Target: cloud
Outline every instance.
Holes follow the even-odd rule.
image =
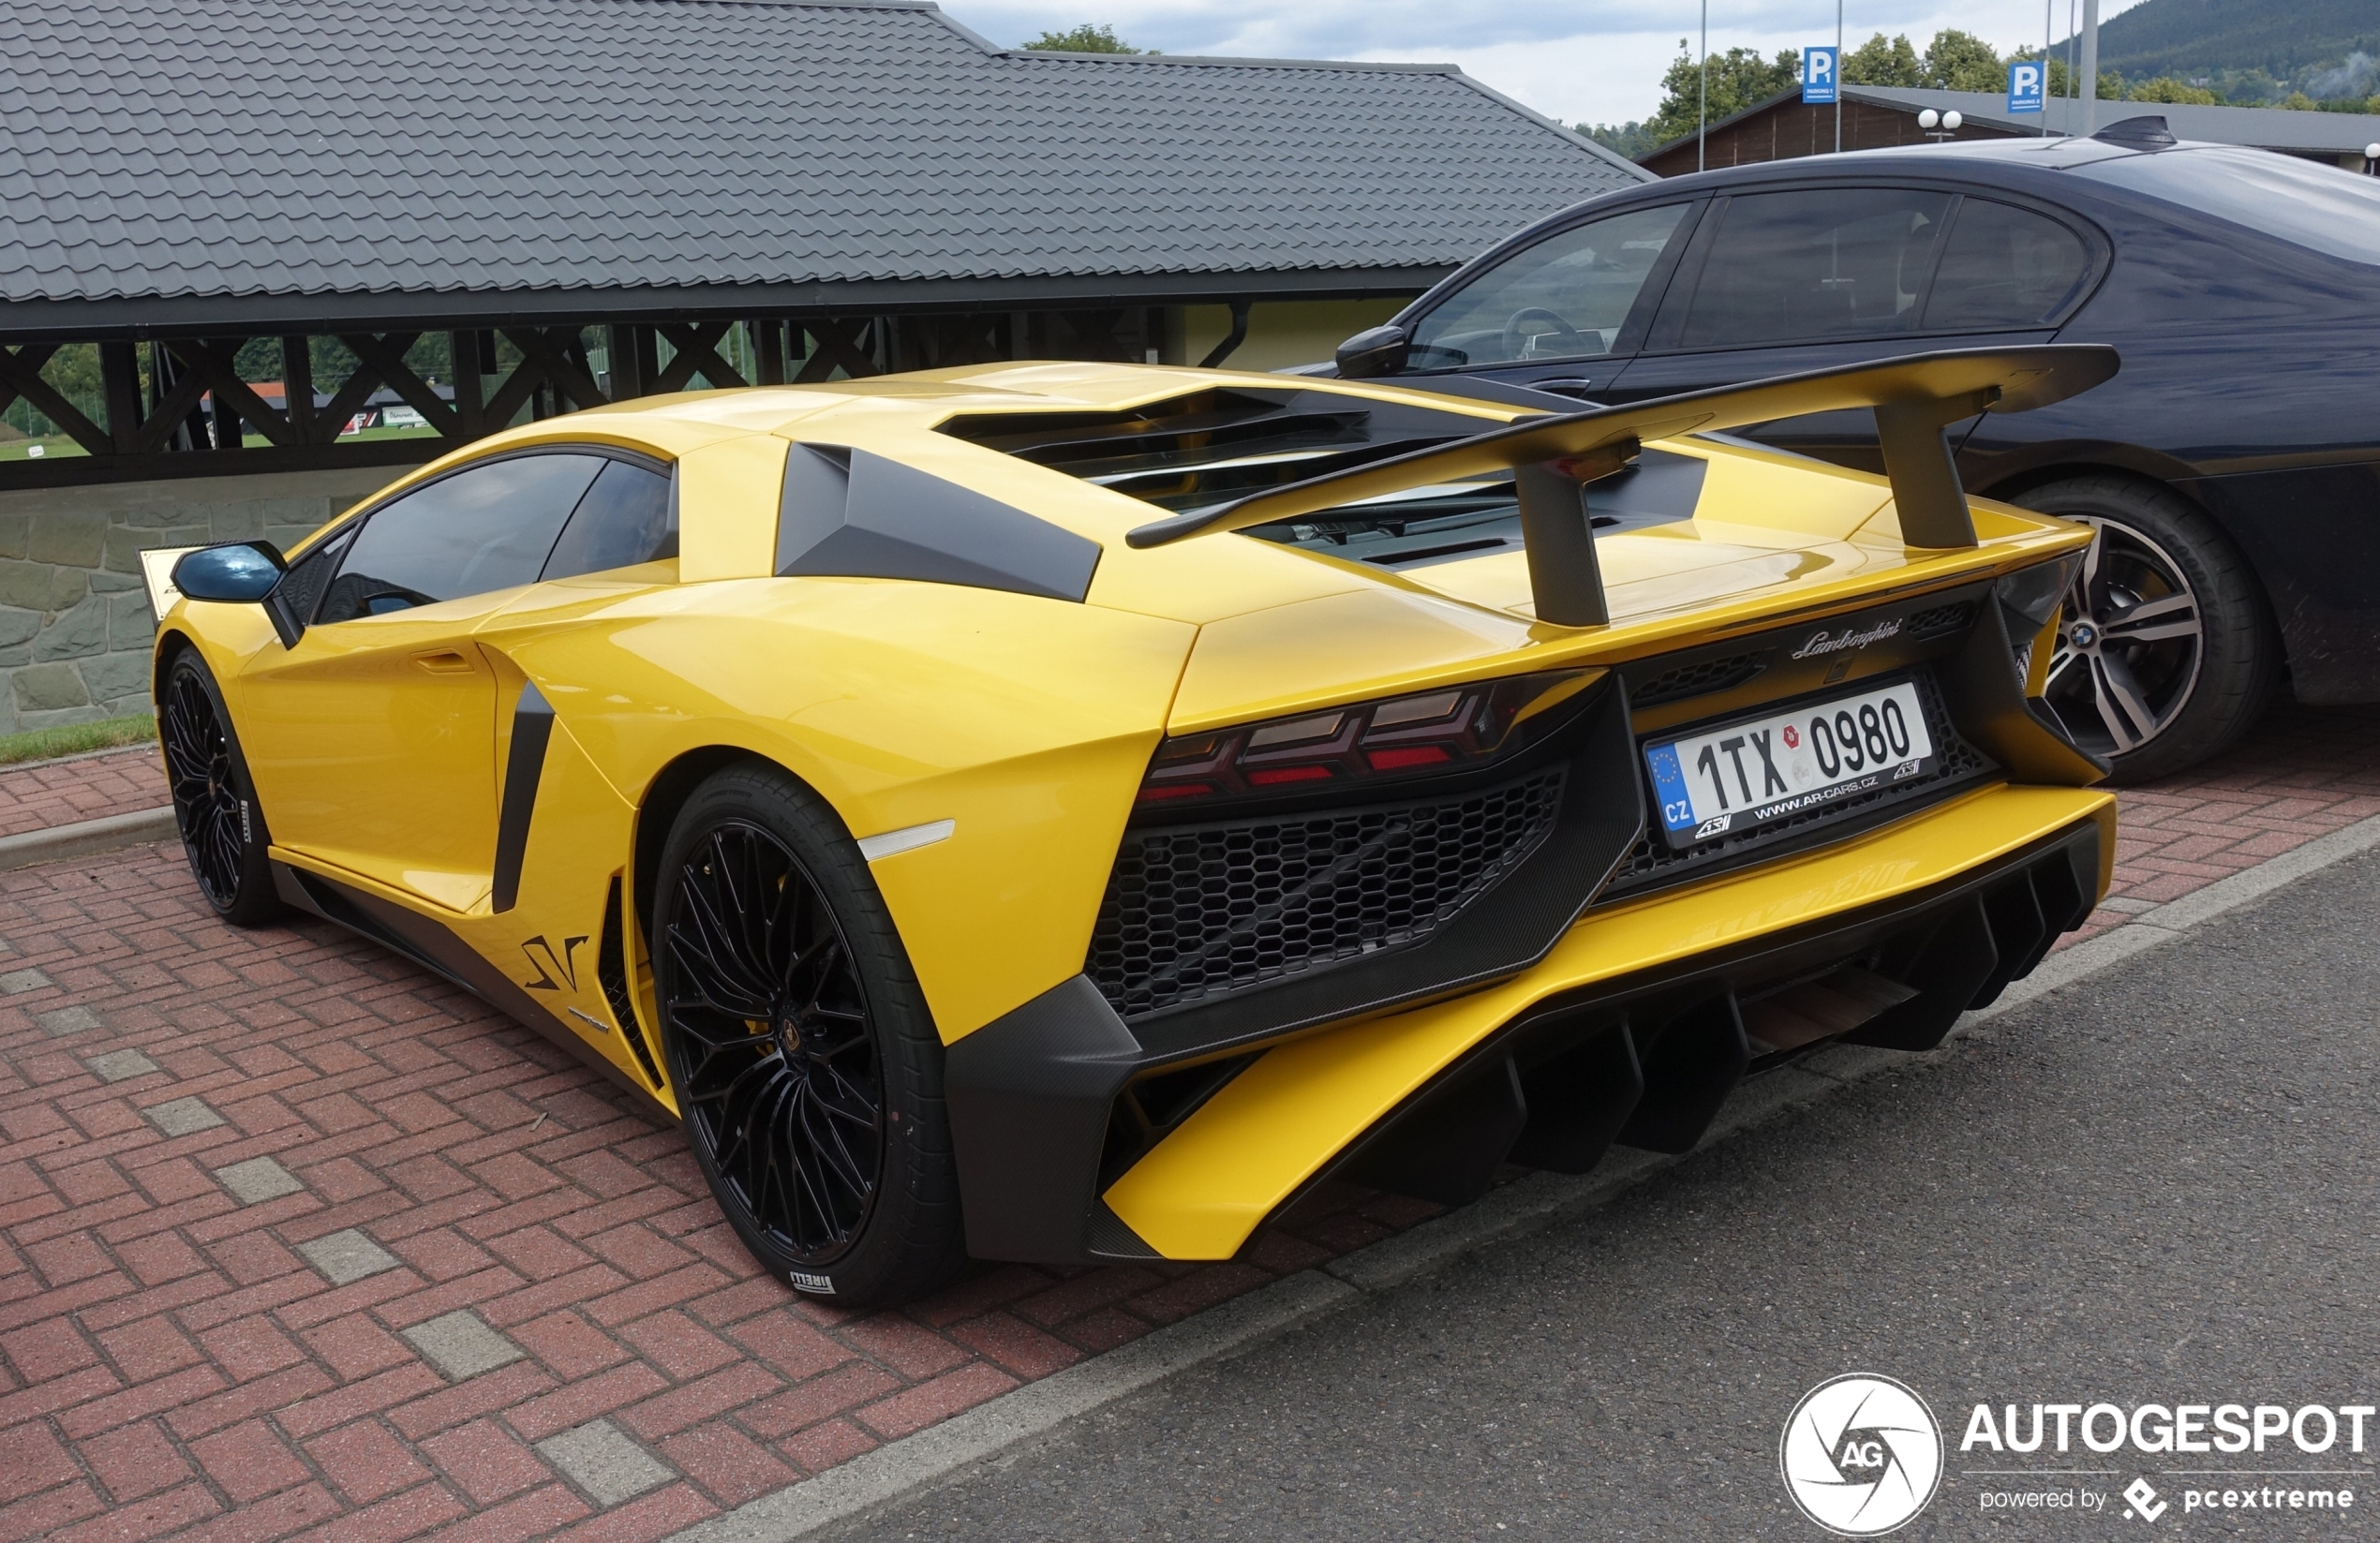
[[[1109,23],[1130,43],[1172,53],[1451,63],[1502,93],[1563,122],[1618,122],[1645,117],[1659,105],[1659,77],[1697,25],[1699,7],[1688,0],[1302,0],[1288,7],[1276,0],[941,0],[953,18],[1004,46],[1087,21]],[[2029,5],[1980,8],[1937,0],[1926,6],[1851,6],[1844,20],[1852,45],[1876,31],[1908,34],[1920,44],[1948,26],[1976,32],[2002,51],[2039,44],[2039,13]],[[1709,35],[1713,50],[1750,46],[1764,52],[1833,40],[1836,7],[1824,0],[1731,0]],[[2105,0],[2103,20],[2141,0]]]

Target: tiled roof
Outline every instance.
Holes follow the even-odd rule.
[[[1298,274],[1317,289],[1343,276],[1446,269],[1527,220],[1646,174],[1445,67],[1059,55],[999,50],[919,0],[16,0],[0,17],[0,331],[73,303],[375,294],[426,297],[738,285],[776,302],[887,286],[1150,293],[1176,276]]]

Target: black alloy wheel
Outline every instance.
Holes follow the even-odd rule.
[[[252,926],[271,918],[279,912],[267,857],[269,841],[245,765],[211,675],[194,651],[184,651],[170,664],[157,705],[158,730],[178,830],[201,894],[217,914],[236,925]]]
[[[664,927],[674,987],[664,1008],[685,1048],[679,1095],[689,1120],[699,1123],[721,1181],[783,1253],[807,1264],[826,1264],[847,1248],[868,1219],[882,1176],[885,1104],[866,996],[840,927],[816,885],[786,845],[755,825],[734,821],[712,827],[682,864]]]
[[[718,773],[697,789],[676,821],[656,883],[654,968],[668,1069],[689,1139],[722,1209],[755,1259],[796,1287],[853,1306],[898,1300],[938,1285],[964,1261],[955,1171],[941,1100],[941,1045],[864,859],[830,810],[782,773],[754,764]]]
[[[2113,762],[2115,782],[2135,785],[2179,770],[2227,749],[2260,718],[2278,675],[2280,645],[2260,585],[2247,563],[2206,513],[2170,489],[2116,474],[2070,479],[2020,495],[2014,502],[2086,525],[2094,537],[2063,603],[2043,697],[2078,746]]]

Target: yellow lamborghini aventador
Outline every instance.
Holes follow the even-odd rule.
[[[1922,1050],[2036,962],[2105,891],[2114,808],[2037,698],[2084,529],[1963,496],[1942,439],[1945,424],[2060,399],[2114,372],[2104,349],[1941,353],[1607,409],[1492,385],[1474,397],[1287,377],[1084,363],[1019,364],[641,400],[503,432],[410,473],[288,555],[256,542],[193,550],[162,580],[154,687],[179,824],[201,891],[239,926],[294,906],[370,936],[553,1035],[684,1129],[722,1209],[756,1257],[797,1288],[865,1304],[924,1291],[965,1260],[1223,1259],[1328,1175],[1459,1204],[1509,1162],[1583,1172],[1613,1143],[1686,1150],[1744,1075],[1834,1040]],[[1875,412],[1886,475],[1850,472],[1725,438],[1729,426],[1848,408]]]

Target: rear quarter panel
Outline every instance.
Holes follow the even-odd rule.
[[[686,754],[718,746],[744,750],[787,768],[829,803],[855,838],[951,819],[952,837],[872,865],[944,1038],[952,1041],[1079,971],[1126,814],[1164,722],[1196,630],[1182,622],[1000,592],[877,579],[769,578],[685,585],[562,616],[511,612],[481,637],[540,686],[573,739],[625,801],[640,807],[661,772]]]

